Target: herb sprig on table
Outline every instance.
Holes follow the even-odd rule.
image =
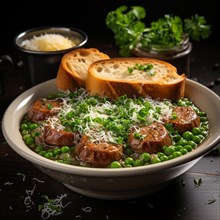
[[[174,15],[166,14],[162,17],[155,21],[151,22],[150,27],[146,27],[144,20],[146,16],[145,8],[141,6],[131,6],[130,9],[126,6],[122,5],[115,10],[108,13],[105,20],[107,27],[111,29],[114,34],[115,43],[119,47],[119,51],[120,55],[125,57],[131,55],[131,51],[139,44],[142,48],[149,48],[153,45],[158,47],[167,48],[178,46],[186,36],[196,41],[208,38],[211,33],[211,25],[206,24],[206,20],[203,16],[195,15],[190,18],[183,19],[178,16]]]

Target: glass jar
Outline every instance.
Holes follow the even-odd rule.
[[[190,56],[192,48],[192,44],[189,42],[189,38],[185,38],[179,46],[171,48],[163,48],[156,46],[152,46],[148,49],[143,49],[140,47],[136,47],[132,52],[133,55],[139,57],[145,57],[162,60],[170,63],[176,67],[177,69],[178,74],[180,74],[180,75],[184,73],[188,78],[190,74]]]

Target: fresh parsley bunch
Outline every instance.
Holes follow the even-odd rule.
[[[127,6],[123,5],[114,10],[108,13],[105,20],[107,27],[113,31],[114,35],[115,42],[119,49],[120,55],[125,57],[131,55],[131,51],[138,45],[143,49],[149,49],[153,46],[159,48],[171,48],[180,45],[184,38],[188,37],[194,40],[198,41],[209,37],[211,33],[211,26],[206,24],[206,20],[203,16],[195,15],[190,18],[187,18],[183,20],[178,16],[171,15],[169,14],[165,14],[164,17],[160,18],[156,21],[151,22],[150,28],[146,26],[143,20],[146,16],[146,12],[144,8],[140,6],[131,6],[129,11]]]

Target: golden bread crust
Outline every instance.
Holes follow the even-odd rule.
[[[98,60],[107,59],[111,58],[106,54],[104,53],[95,48],[79,48],[65,54],[62,58],[58,70],[56,78],[56,85],[59,90],[65,91],[69,89],[71,90],[75,90],[77,88],[81,87],[85,87],[86,83],[87,73],[89,65]]]
[[[97,61],[91,64],[89,68],[87,77],[86,86],[87,91],[92,95],[97,95],[106,96],[111,99],[115,99],[122,95],[126,95],[129,97],[150,96],[155,99],[162,98],[160,99],[166,98],[171,100],[175,100],[184,97],[185,89],[185,81],[186,77],[185,74],[179,75],[176,71],[176,67],[167,62],[148,58],[134,58],[112,58],[108,60]],[[152,70],[154,75],[150,75],[146,72],[138,69],[131,73],[128,70],[128,68],[133,68],[137,65],[144,66],[144,65],[152,64],[154,68]]]

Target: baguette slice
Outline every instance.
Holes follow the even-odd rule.
[[[108,96],[111,99],[117,99],[118,97],[126,94],[129,97],[149,96],[154,99],[164,99],[164,98],[172,100],[178,99],[184,97],[185,89],[185,81],[186,77],[185,74],[179,75],[175,66],[167,62],[155,59],[147,58],[133,57],[128,58],[112,58],[107,60],[97,61],[91,64],[88,70],[86,85],[86,90],[92,95]],[[141,67],[149,67],[149,65],[153,65],[152,69],[148,71],[140,70]],[[133,70],[131,73],[128,69]]]
[[[88,70],[89,65],[98,60],[107,59],[111,58],[106,54],[104,53],[95,48],[80,48],[74,50],[67,53],[62,57],[61,62],[59,66],[56,78],[56,85],[59,90],[65,91],[69,89],[71,90],[75,90],[77,88],[81,87],[85,87]]]

